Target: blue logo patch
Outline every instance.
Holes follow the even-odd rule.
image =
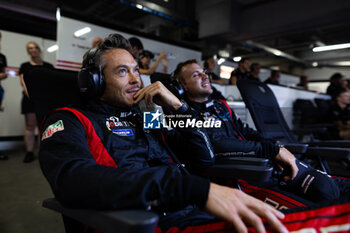
[[[160,129],[161,127],[161,114],[158,109],[156,112],[144,112],[143,115],[143,128],[146,129]]]
[[[134,135],[132,130],[130,129],[120,129],[116,130],[112,130],[112,132],[120,136],[130,136]]]

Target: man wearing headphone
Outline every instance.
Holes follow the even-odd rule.
[[[188,165],[204,166],[209,163],[210,159],[214,160],[220,157],[240,156],[247,157],[262,157],[271,159],[283,172],[267,185],[307,205],[326,200],[333,200],[339,198],[340,195],[349,195],[350,187],[350,183],[343,180],[330,178],[327,174],[312,168],[310,165],[299,161],[282,145],[270,140],[266,139],[258,132],[252,129],[238,118],[230,108],[226,102],[221,100],[212,100],[210,96],[213,90],[209,82],[209,78],[202,68],[197,64],[196,60],[188,60],[178,65],[174,73],[174,78],[178,80],[182,86],[184,91],[184,97],[188,105],[201,116],[204,120],[221,121],[221,128],[205,128],[214,150],[215,157],[202,153],[201,156],[180,156],[184,153],[178,153],[181,161]]]
[[[201,229],[221,226],[218,230],[224,229],[230,232],[247,232],[246,224],[252,225],[259,233],[265,232],[261,217],[265,218],[268,224],[278,232],[288,232],[278,220],[284,218],[283,214],[262,202],[238,190],[214,184],[205,179],[189,174],[177,161],[161,140],[160,130],[143,130],[141,114],[137,105],[142,99],[148,104],[153,102],[159,105],[167,106],[177,113],[188,114],[192,111],[161,84],[157,82],[141,89],[141,82],[137,64],[131,54],[131,47],[128,41],[118,34],[111,34],[84,56],[83,67],[79,74],[79,86],[89,100],[86,105],[79,109],[64,108],[50,115],[44,123],[39,156],[41,167],[53,190],[57,199],[65,205],[84,208],[117,209],[136,208],[164,213],[160,218],[159,227],[165,232],[166,230]],[[206,144],[205,134],[201,131],[184,129],[177,138],[179,145],[193,146],[201,153],[211,153],[211,147]],[[159,117],[155,113],[154,118]]]

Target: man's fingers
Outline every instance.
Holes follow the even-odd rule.
[[[271,210],[270,211],[266,211],[264,217],[266,219],[267,223],[269,223],[272,228],[277,232],[283,233],[287,233],[288,231],[278,219],[277,217],[281,216],[282,213],[278,214],[278,213]]]
[[[276,230],[277,232],[284,233],[288,232],[288,231],[279,220],[279,219],[283,219],[285,217],[284,214],[270,206],[270,205],[264,203],[260,201],[258,202],[261,202],[261,205],[257,205],[251,206],[251,209],[254,210],[254,213],[261,217],[265,218],[268,223],[272,226],[272,228]]]
[[[251,211],[247,209],[248,210],[244,211],[244,214],[243,218],[246,222],[254,227],[257,233],[266,233],[265,228],[261,219],[255,214]]]
[[[272,211],[274,215],[278,217],[280,219],[284,219],[285,217],[285,215],[281,212],[269,205],[267,205],[270,210],[271,211]]]
[[[232,224],[237,233],[248,233],[247,227],[245,225],[239,216],[240,215],[234,214],[232,216]]]

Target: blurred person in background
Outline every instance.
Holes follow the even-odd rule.
[[[135,37],[131,37],[130,39],[129,37],[129,43],[131,44],[132,50],[132,54],[137,61],[138,61],[140,54],[143,52],[144,48],[142,43],[141,40]]]
[[[6,56],[1,53],[0,54],[0,111],[3,111],[2,104],[2,103],[4,96],[4,92],[5,92],[2,86],[1,85],[1,81],[7,78],[6,68],[7,64]],[[0,160],[6,160],[9,158],[6,155],[0,154]],[[1,31],[0,34],[0,43],[1,41]]]
[[[345,89],[339,88],[333,92],[334,100],[334,101],[330,108],[330,120],[336,124],[338,132],[338,136],[342,139],[346,140],[350,140],[350,95],[349,91]]]
[[[163,51],[159,55],[153,63],[151,66],[151,61],[154,57],[154,55],[152,52],[145,50],[139,55],[139,70],[141,74],[146,74],[150,75],[154,73],[161,62],[163,66],[161,73],[167,73],[168,64],[168,60],[166,59],[167,55],[167,53]]]
[[[327,89],[326,93],[329,94],[333,99],[337,98],[334,96],[337,95],[337,92],[345,87],[341,86],[343,85],[343,75],[340,73],[334,73],[330,78],[330,84],[327,88]]]
[[[7,64],[6,56],[1,53],[0,54],[0,111],[2,111],[2,101],[4,97],[4,90],[2,86],[1,85],[1,81],[7,78],[6,68]],[[1,32],[0,34],[0,43],[1,41]]]
[[[248,78],[248,79],[253,80],[255,80],[260,81],[260,80],[259,76],[261,67],[259,63],[252,63],[250,67],[250,72]]]
[[[223,80],[217,75],[214,72],[216,65],[216,63],[213,57],[214,56],[208,56],[203,59],[203,68],[207,70],[207,74],[211,82],[214,83],[222,85],[224,85],[227,83]]]
[[[280,71],[276,70],[271,70],[271,72],[270,77],[266,80],[265,81],[266,84],[270,84],[279,85]]]
[[[297,83],[297,87],[301,89],[308,90],[308,77],[304,75],[302,75],[301,77],[300,75],[300,80],[298,84]]]
[[[46,68],[53,69],[54,68],[52,64],[43,61],[41,57],[41,50],[39,46],[36,42],[28,42],[26,46],[27,52],[30,57],[30,61],[21,64],[19,71],[20,79],[21,84],[23,88],[23,96],[21,106],[21,112],[25,117],[25,126],[24,139],[26,151],[25,157],[23,161],[24,163],[28,163],[33,161],[35,157],[33,152],[35,145],[35,131],[37,123],[35,112],[35,104],[30,100],[24,80],[24,77],[28,71],[34,67],[40,66]]]
[[[241,79],[245,79],[248,78],[249,74],[249,69],[250,63],[248,59],[247,58],[243,58],[239,61],[238,65],[238,69],[237,67],[234,71],[232,71],[230,79],[229,84],[234,85],[236,85],[237,81]]]

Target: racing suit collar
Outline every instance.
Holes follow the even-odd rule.
[[[190,106],[196,110],[206,110],[212,108],[210,107],[214,107],[214,103],[212,99],[209,98],[207,101],[201,103],[197,102],[195,102],[187,101],[188,105]]]

